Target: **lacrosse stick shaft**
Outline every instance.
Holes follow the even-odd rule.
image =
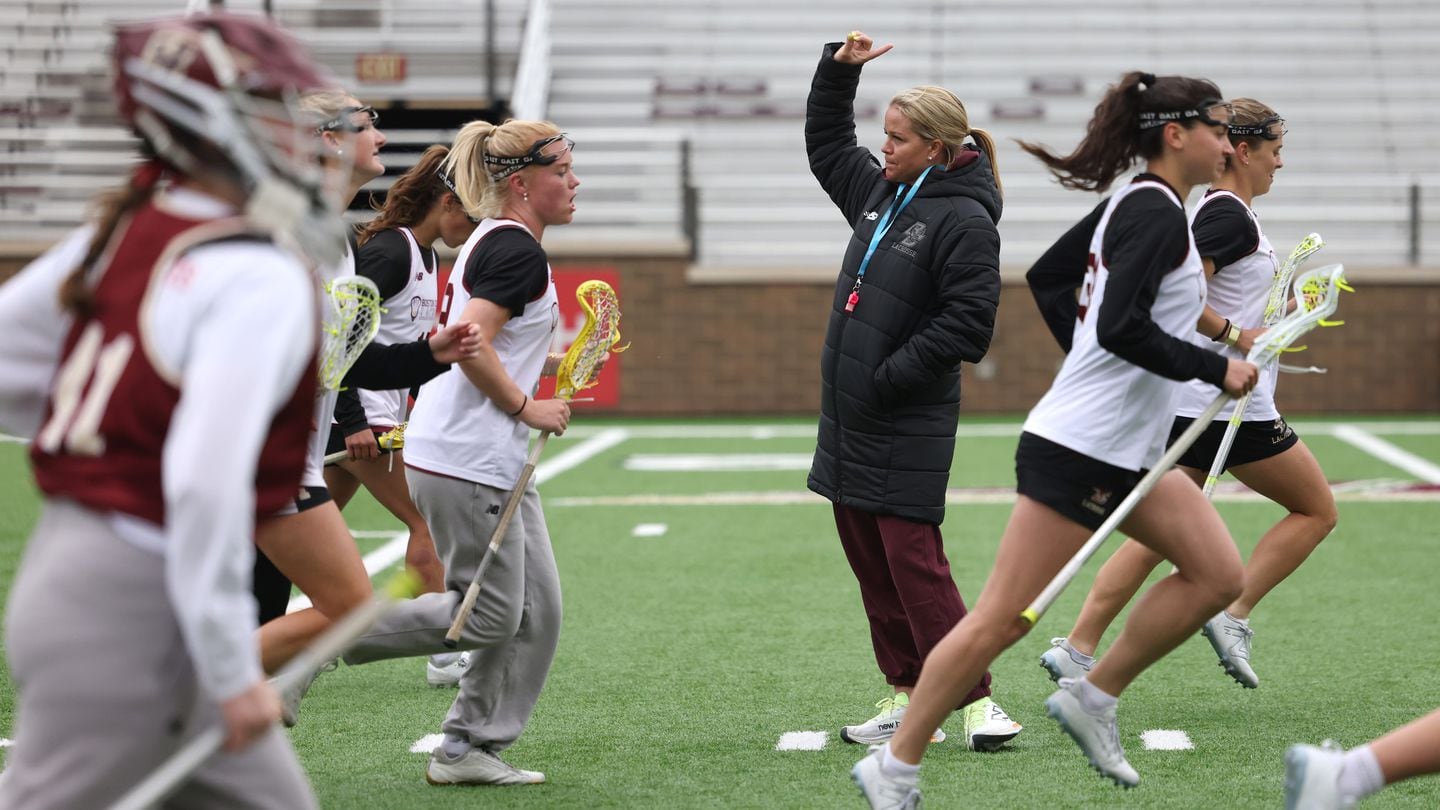
[[[1034,626],[1079,571],[1098,550],[1119,525],[1149,493],[1160,479],[1199,438],[1227,401],[1231,399],[1229,394],[1221,393],[1170,447],[1156,464],[1136,485],[1130,493],[1090,537],[1036,598],[1019,616],[1027,626]]]
[[[1223,471],[1230,451],[1243,421],[1243,415],[1253,396],[1253,390],[1247,393],[1236,403],[1233,415],[1228,421],[1225,432],[1216,452],[1202,489],[1204,495],[1208,498],[1212,497],[1214,490]]]
[[[515,485],[509,495],[490,539],[488,547],[458,609],[455,617],[444,639],[445,647],[457,648],[465,624],[477,600],[485,574],[497,555],[507,529],[517,509],[540,456],[550,435],[550,431],[542,431],[530,453]]]
[[[343,450],[325,455],[323,460],[324,466],[332,466],[348,459],[349,455],[349,450]],[[378,451],[383,455],[387,455],[391,453],[393,449],[400,449],[381,446]]]
[[[188,777],[221,748],[225,737],[224,725],[215,725],[208,728],[186,743],[154,771],[111,806],[111,810],[148,810],[169,795]],[[392,597],[379,596],[349,612],[291,660],[275,677],[275,688],[282,692],[293,683],[307,676],[344,652],[396,601]]]

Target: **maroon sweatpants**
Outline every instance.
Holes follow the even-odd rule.
[[[873,513],[833,504],[836,525],[846,556],[857,578],[869,622],[877,664],[891,686],[911,687],[917,682],[925,656],[966,613],[966,607],[953,580],[938,526]],[[962,706],[989,695],[991,678],[989,671],[961,702]]]

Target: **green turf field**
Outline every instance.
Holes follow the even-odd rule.
[[[805,493],[803,471],[814,442],[812,421],[591,422],[550,443],[538,475],[565,590],[566,617],[557,660],[531,727],[506,757],[519,766],[547,772],[548,785],[517,788],[435,788],[423,782],[424,754],[409,751],[423,736],[436,733],[454,692],[426,688],[423,661],[409,660],[342,668],[316,681],[292,737],[325,808],[574,807],[862,807],[846,773],[864,751],[838,741],[838,726],[866,719],[887,689],[875,668],[856,586],[840,551],[826,503]],[[1425,486],[1440,483],[1440,421],[1309,420],[1296,425],[1342,493],[1340,526],[1307,563],[1255,611],[1255,667],[1263,682],[1260,690],[1243,690],[1224,675],[1199,635],[1148,672],[1122,697],[1121,738],[1143,784],[1126,793],[1095,775],[1072,742],[1043,714],[1042,702],[1053,688],[1036,662],[1051,636],[1066,632],[1097,564],[1092,563],[1036,630],[994,666],[996,700],[1027,729],[1007,748],[989,755],[967,752],[957,718],[950,741],[931,747],[921,778],[930,807],[1027,808],[1035,807],[1258,808],[1280,806],[1285,746],[1329,737],[1351,747],[1440,705],[1440,627],[1430,620],[1440,603],[1434,583],[1440,564],[1440,496]],[[1002,491],[1013,486],[1014,422],[962,422],[944,534],[956,579],[967,598],[979,592],[1009,508]],[[0,591],[7,588],[38,505],[17,444],[0,444]],[[1240,499],[1227,487],[1218,507],[1244,550],[1281,514],[1277,506]],[[399,523],[363,495],[345,513],[365,553],[379,549]],[[1440,808],[1440,777],[1391,786],[1365,808]],[[1194,750],[1146,750],[1139,736],[1146,730],[1184,730]],[[782,733],[829,731],[823,751],[776,751]],[[9,733],[14,704],[8,680],[0,680],[0,738]],[[660,536],[633,536],[641,524],[664,524]]]

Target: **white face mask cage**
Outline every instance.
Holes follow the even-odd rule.
[[[184,132],[210,144],[228,159],[230,165],[218,168],[232,176],[246,196],[245,214],[261,228],[287,235],[311,260],[322,266],[333,265],[343,257],[347,247],[343,223],[338,216],[340,200],[322,193],[324,173],[317,157],[323,145],[303,123],[293,92],[280,101],[249,94],[238,84],[243,81],[218,34],[212,31],[201,35],[202,53],[222,86],[221,90],[138,58],[127,59],[122,67],[132,84],[131,93],[138,108],[134,121],[157,155],[186,173],[203,173],[206,167],[171,132]]]

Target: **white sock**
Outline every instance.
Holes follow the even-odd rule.
[[[1228,613],[1228,611],[1222,611],[1222,614],[1227,618],[1232,621],[1247,627],[1249,626],[1249,621],[1248,617],[1243,619],[1234,616]]]
[[[1087,679],[1081,678],[1077,683],[1079,701],[1085,710],[1093,714],[1100,714],[1118,704],[1118,698],[1107,693],[1094,686]]]
[[[471,750],[472,746],[468,737],[446,734],[440,746],[442,750],[449,758],[454,759],[462,756],[466,754]]]
[[[1095,662],[1094,656],[1079,651],[1066,640],[1065,645],[1072,660],[1086,666],[1092,666]]]
[[[914,779],[918,776],[919,764],[909,764],[895,758],[891,752],[890,746],[888,742],[882,747],[880,767],[882,774],[891,778]]]
[[[1367,797],[1381,790],[1386,784],[1380,764],[1367,743],[1345,753],[1337,788],[1340,794],[1356,801]]]

